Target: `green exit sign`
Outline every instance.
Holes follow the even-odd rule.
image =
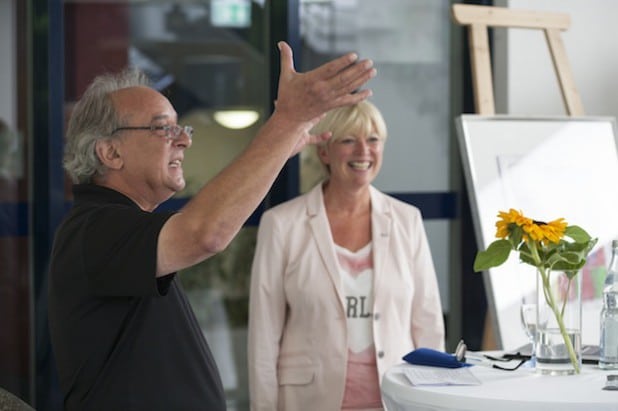
[[[229,27],[240,28],[249,27],[251,22],[251,0],[211,0],[211,25],[219,27]]]

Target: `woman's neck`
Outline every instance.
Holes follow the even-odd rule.
[[[354,215],[366,213],[371,207],[370,194],[369,185],[358,189],[354,189],[338,186],[330,182],[326,182],[323,187],[323,192],[324,204],[327,211],[339,214]]]

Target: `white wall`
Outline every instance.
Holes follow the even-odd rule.
[[[15,52],[15,23],[14,19],[15,9],[14,0],[0,0],[0,116],[12,129],[16,129],[16,104],[15,97],[16,93]]]
[[[572,26],[561,34],[573,74],[576,86],[579,91],[586,115],[618,117],[618,38],[616,31],[618,12],[618,2],[611,0],[504,0],[495,2],[497,6],[504,6],[515,9],[539,10],[569,13]],[[496,33],[495,45],[496,51],[496,103],[496,112],[520,115],[562,115],[566,114],[546,42],[542,32],[538,30],[511,29],[504,33]]]

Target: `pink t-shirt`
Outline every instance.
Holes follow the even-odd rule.
[[[346,312],[348,336],[348,357],[344,397],[342,406],[342,410],[356,410],[381,409],[382,405],[373,336],[373,318],[372,314],[373,300],[373,281],[374,275],[371,243],[356,252],[354,252],[339,246],[335,246],[338,259],[346,302]]]

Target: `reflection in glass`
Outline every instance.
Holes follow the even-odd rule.
[[[0,117],[0,386],[23,399],[29,400],[29,389],[31,362],[30,352],[31,348],[31,281],[29,273],[30,266],[28,255],[30,249],[25,208],[28,204],[24,166],[26,160],[21,135],[10,128],[7,122]]]
[[[179,273],[180,278],[201,327],[206,337],[220,372],[224,388],[228,398],[228,410],[248,409],[248,383],[246,350],[247,338],[248,310],[250,271],[255,247],[257,227],[244,227],[225,251]]]

